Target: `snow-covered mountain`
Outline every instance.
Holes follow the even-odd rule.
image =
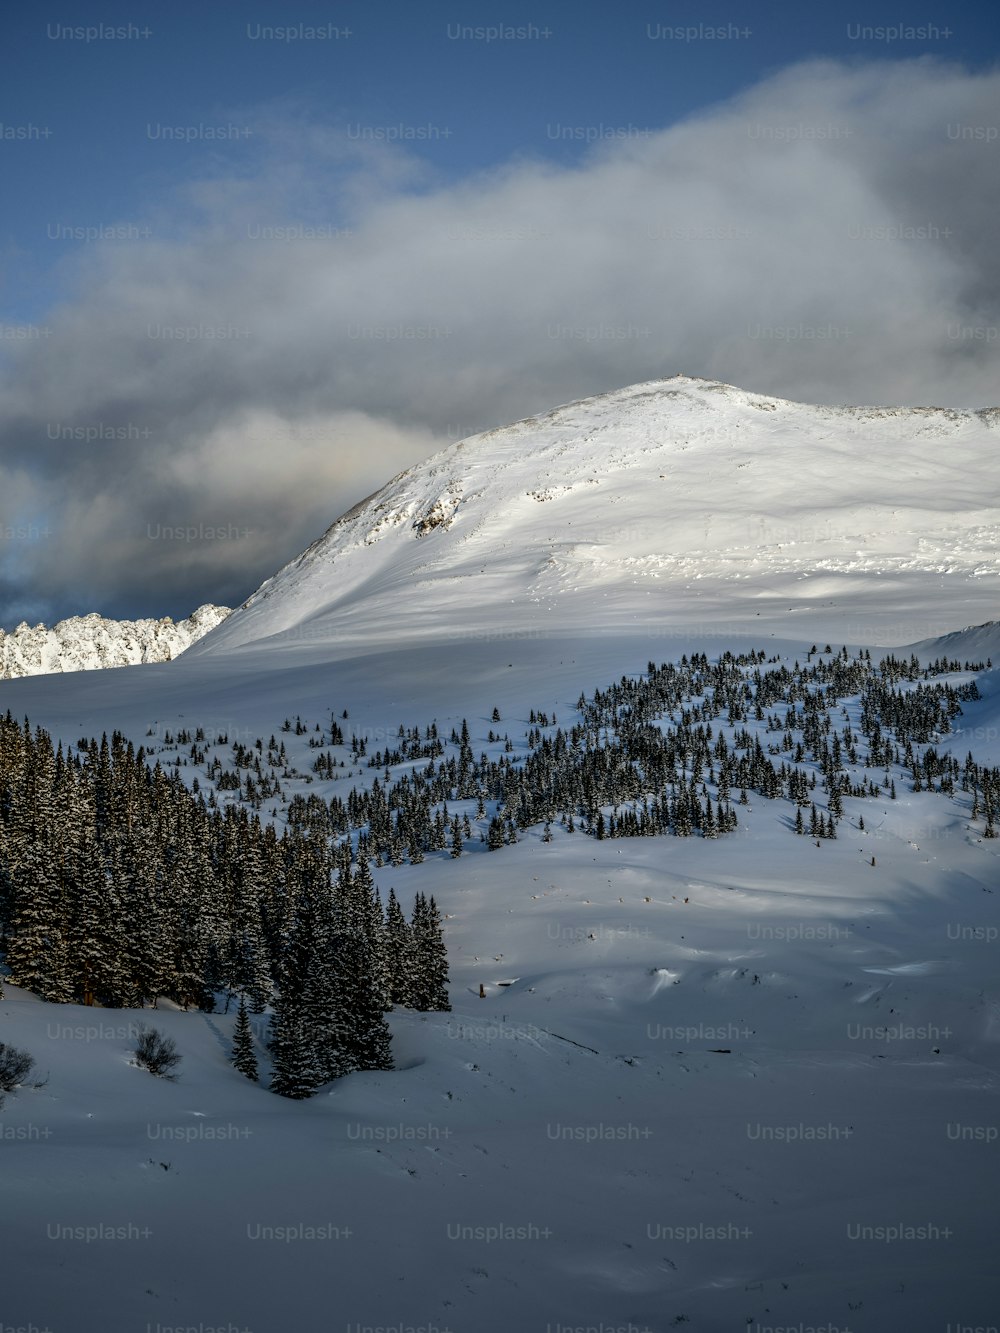
[[[996,1326],[993,1157],[1000,1118],[1000,996],[996,985],[1000,852],[958,781],[948,793],[896,763],[889,796],[882,770],[844,749],[844,814],[836,840],[795,836],[793,801],[750,794],[726,837],[603,838],[531,826],[493,853],[473,835],[459,859],[437,849],[419,863],[373,867],[382,896],[432,892],[446,917],[452,1012],[390,1014],[397,1069],[352,1074],[300,1104],[249,1083],[228,1064],[235,1013],[178,1012],[168,1001],[147,1018],[176,1041],[184,1062],[175,1084],[130,1065],[138,1013],[48,1005],[8,984],[0,1001],[0,1038],[33,1053],[46,1084],[10,1093],[0,1119],[6,1211],[4,1314],[10,1326],[109,1332],[190,1327],[327,1333],[332,1311],[351,1328],[649,1330],[967,1328]],[[1000,518],[992,488],[1000,412],[809,407],[680,377],[604,395],[452,446],[367,498],[179,659],[137,669],[0,681],[0,704],[66,743],[118,727],[159,765],[228,805],[241,797],[219,774],[273,735],[287,748],[281,793],[258,812],[281,827],[293,797],[323,804],[384,776],[346,743],[337,769],[314,766],[332,718],[372,752],[398,744],[399,728],[436,724],[444,739],[467,718],[474,755],[521,763],[539,711],[571,728],[579,696],[688,653],[765,649],[770,667],[806,661],[811,644],[913,646],[921,657],[1000,662],[996,596]],[[989,764],[1000,761],[1000,671],[958,667],[948,679],[979,683],[935,748]],[[777,764],[813,764],[800,699],[711,724],[742,752],[752,736]],[[839,694],[826,710],[834,733],[859,724],[863,701]],[[449,809],[486,833],[475,800],[449,796]],[[394,782],[415,765],[389,758]],[[264,1016],[254,1026],[264,1062]]]
[[[91,670],[173,660],[230,615],[230,608],[204,604],[185,619],[176,623],[169,617],[131,621],[108,619],[97,613],[64,619],[50,628],[42,624],[31,627],[24,621],[8,634],[0,629],[0,679],[55,673]]]
[[[845,638],[889,643],[926,638],[994,610],[1000,561],[1000,508],[991,487],[1000,430],[1000,408],[964,411],[936,408],[816,407],[764,396],[716,382],[677,376],[590,398],[457,443],[398,476],[337,520],[321,538],[259,588],[196,653],[217,654],[274,638],[330,649],[448,635],[545,632],[720,625],[752,631],[773,616],[794,633],[803,618],[843,624]]]

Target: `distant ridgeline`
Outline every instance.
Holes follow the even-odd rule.
[[[384,909],[369,867],[422,862],[426,854],[459,858],[470,848],[496,851],[538,825],[546,842],[579,831],[597,838],[659,835],[717,837],[735,829],[749,792],[792,805],[782,822],[796,834],[835,839],[846,799],[894,799],[898,780],[961,803],[992,839],[1000,807],[1000,771],[936,751],[963,703],[980,697],[976,683],[932,679],[992,664],[939,660],[924,669],[918,661],[833,651],[828,645],[790,668],[762,652],[685,657],[577,700],[578,722],[565,731],[545,713],[531,709],[521,741],[490,729],[477,759],[466,722],[444,742],[435,724],[398,730],[394,745],[369,755],[363,730],[286,719],[282,738],[229,744],[228,737],[182,732],[137,751],[122,736],[78,741],[77,753],[54,752],[47,733],[0,718],[0,928],[11,980],[50,1001],[140,1007],[160,997],[209,1010],[239,993],[258,1014],[271,1004],[272,1089],[303,1097],[344,1072],[392,1067],[386,1012],[397,1004],[422,1010],[448,1010],[448,973],[441,918],[434,900],[418,893],[409,921],[391,889]],[[281,835],[258,815],[264,801],[282,803],[286,826]],[[356,776],[363,781],[341,796],[335,789]],[[309,774],[294,766],[316,751]],[[180,769],[198,768],[188,788]]]

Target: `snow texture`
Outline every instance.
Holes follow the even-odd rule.
[[[129,1065],[136,1012],[48,1006],[9,985],[0,1004],[0,1039],[31,1050],[47,1085],[9,1093],[0,1117],[4,1220],[0,1322],[62,1333],[156,1333],[174,1328],[310,1333],[377,1328],[446,1333],[813,1329],[875,1333],[997,1326],[1000,1304],[995,1251],[1000,1072],[1000,840],[982,840],[967,801],[901,787],[896,802],[846,802],[840,836],[823,844],[789,833],[789,803],[752,800],[730,837],[613,840],[528,829],[518,845],[374,871],[383,896],[432,892],[446,917],[452,1013],[390,1013],[397,1070],[347,1076],[310,1101],[290,1103],[243,1079],[228,1063],[236,1014],[144,1013],[184,1055],[176,1084]],[[684,376],[611,393],[453,446],[368,497],[179,660],[132,670],[2,682],[0,704],[68,743],[116,726],[163,764],[184,759],[165,733],[196,728],[247,745],[295,715],[326,725],[333,713],[377,748],[405,725],[469,726],[477,755],[494,723],[520,742],[532,707],[570,725],[577,696],[685,653],[761,648],[792,664],[813,644],[917,645],[919,657],[1000,658],[996,611],[999,519],[993,489],[999,412],[807,407]],[[1000,696],[994,667],[941,748],[999,762]],[[307,736],[289,734],[290,762],[308,772]],[[330,796],[360,776],[287,788]]]
[[[958,599],[983,620],[995,613],[1000,556],[1000,509],[990,485],[1000,434],[1000,409],[815,407],[764,396],[715,382],[678,376],[591,398],[457,443],[398,476],[336,521],[322,537],[270,579],[196,652],[216,655],[272,639],[321,649],[439,637],[448,632],[550,633],[599,622],[603,631],[680,627],[712,634],[753,631],[755,620],[777,613],[850,641],[893,643],[925,639],[954,628]]]

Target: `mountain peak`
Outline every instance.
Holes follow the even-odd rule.
[[[1000,574],[1000,513],[983,494],[982,478],[992,471],[1000,412],[931,408],[810,406],[679,373],[579,400],[457,442],[403,472],[344,514],[309,548],[269,580],[195,652],[218,653],[278,639],[328,655],[335,645],[390,642],[439,636],[540,634],[583,626],[603,631],[723,622],[751,629],[760,615],[856,606],[864,616],[888,615],[905,584],[904,606],[926,609],[929,598],[953,606],[956,595],[990,613],[986,576]]]

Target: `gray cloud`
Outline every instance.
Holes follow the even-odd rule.
[[[72,294],[46,317],[48,339],[9,344],[0,405],[0,522],[12,533],[1,544],[0,623],[24,613],[54,616],[99,609],[111,614],[182,614],[202,600],[238,601],[363,494],[449,440],[591,393],[683,370],[802,400],[983,406],[996,400],[1000,273],[994,233],[1000,195],[1000,77],[927,60],[854,67],[823,61],[789,68],[737,98],[661,133],[602,143],[573,169],[530,158],[459,184],[438,181],[398,146],[359,142],[284,107],[258,114],[254,171],[185,183],[149,209],[150,238],[84,246],[62,272]]]

